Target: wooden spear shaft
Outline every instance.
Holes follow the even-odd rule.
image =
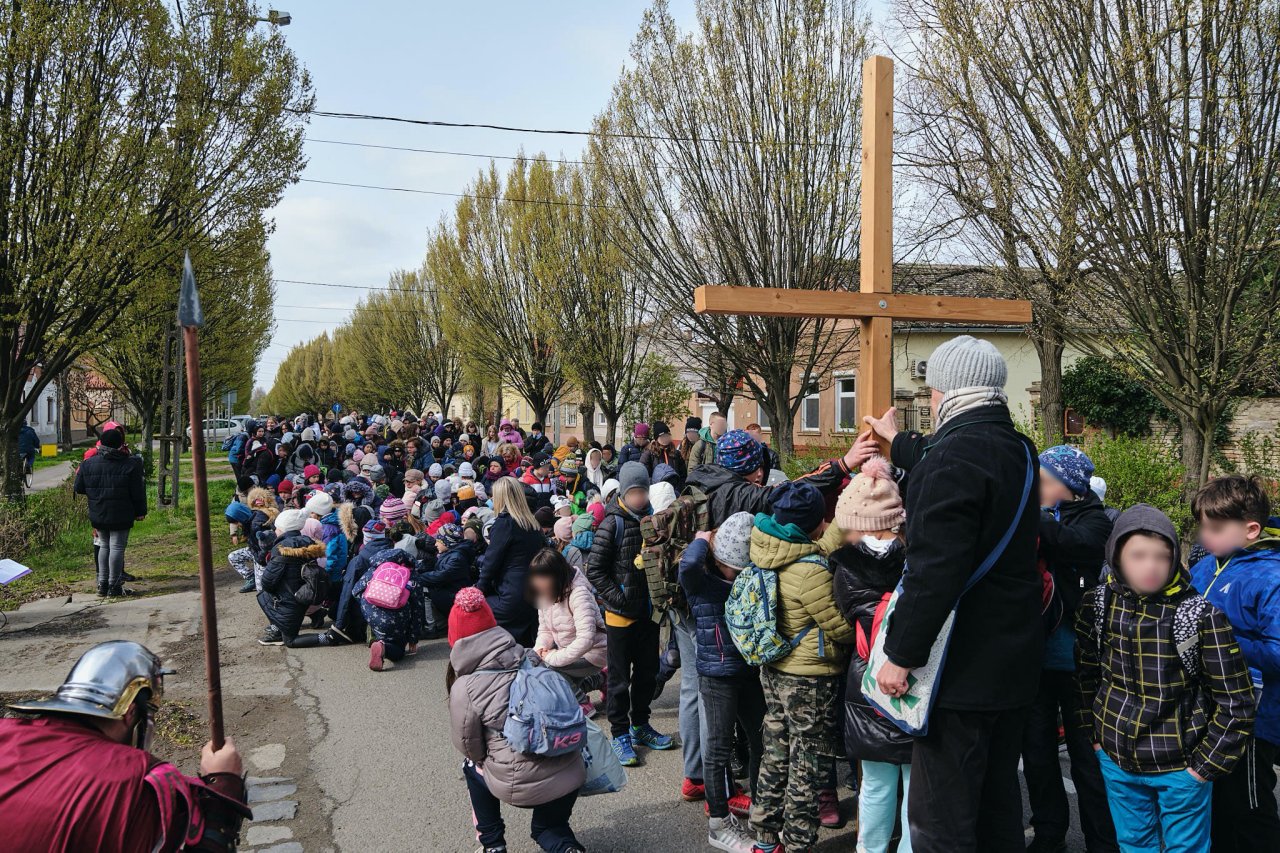
[[[205,658],[208,692],[207,698],[210,739],[215,750],[221,749],[224,743],[224,730],[216,606],[212,559],[204,433],[200,419],[203,406],[198,331],[203,322],[189,255],[185,258],[178,316],[184,335],[188,407],[192,437],[194,507],[196,528]]]

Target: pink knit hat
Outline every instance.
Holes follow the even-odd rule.
[[[566,541],[573,539],[572,527],[573,528],[573,517],[559,517],[554,524],[554,535],[557,540]]]
[[[842,530],[865,532],[888,530],[901,525],[906,518],[898,485],[893,479],[890,465],[883,457],[875,456],[865,462],[858,473],[844,489],[837,500],[834,517],[836,523]]]

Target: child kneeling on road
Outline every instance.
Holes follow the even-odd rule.
[[[731,767],[736,721],[746,733],[749,756],[749,783],[754,794],[762,752],[761,729],[764,716],[764,700],[759,670],[746,662],[730,638],[724,612],[735,577],[749,564],[753,518],[750,513],[740,512],[728,517],[714,533],[700,532],[684,551],[679,568],[679,582],[685,593],[694,622],[699,693],[706,724],[706,738],[701,744],[706,803],[709,819],[708,844],[715,849],[737,853],[750,853],[754,840],[736,820],[750,812],[752,799],[739,791],[732,778]]]
[[[751,561],[759,568],[777,572],[778,606],[777,631],[796,645],[788,655],[762,667],[761,679],[766,705],[763,727],[763,752],[751,817],[759,853],[773,853],[781,847],[789,851],[807,851],[816,843],[819,826],[819,792],[826,786],[834,768],[840,677],[845,672],[845,646],[854,642],[856,634],[835,605],[832,575],[817,538],[824,532],[826,505],[822,492],[806,481],[791,481],[775,486],[772,515],[756,514],[751,539]]]
[[[510,692],[525,651],[504,628],[500,628],[482,592],[473,586],[459,591],[448,617],[449,666],[445,682],[449,693],[452,741],[464,758],[463,773],[470,795],[474,822],[482,853],[504,853],[507,849],[501,803],[532,810],[531,835],[542,850],[554,853],[586,853],[570,826],[571,815],[587,773],[581,752],[576,750],[552,757],[515,752],[503,734],[509,709]]]
[[[1126,853],[1164,849],[1168,853],[1201,853],[1211,847],[1211,782],[1231,772],[1243,754],[1253,725],[1254,695],[1248,669],[1225,615],[1195,592],[1181,568],[1177,532],[1168,518],[1156,508],[1141,503],[1125,511],[1116,522],[1106,549],[1112,576],[1086,594],[1076,616],[1078,684],[1082,700],[1075,724],[1089,730],[1098,754],[1120,846]]]
[[[897,819],[899,782],[902,788],[900,853],[912,853],[907,806],[914,739],[873,709],[863,696],[861,686],[876,631],[884,629],[881,620],[889,598],[903,575],[906,551],[901,529],[905,519],[902,498],[887,461],[880,456],[867,460],[836,501],[835,524],[844,533],[844,545],[829,556],[835,572],[834,593],[840,612],[855,629],[856,647],[849,661],[845,690],[843,731],[846,754],[857,776],[860,764],[861,782],[858,788],[858,824],[857,853],[885,853],[889,847]]]
[[[589,718],[597,712],[588,698],[588,692],[603,688],[604,681],[601,672],[606,664],[606,636],[604,622],[593,592],[584,574],[571,566],[561,554],[552,548],[544,548],[531,559],[528,572],[529,597],[538,609],[538,629],[534,649],[547,666],[561,673],[573,686],[585,716]]]
[[[369,668],[374,671],[390,669],[395,662],[417,653],[417,640],[424,632],[424,588],[420,581],[421,576],[412,558],[401,549],[392,549],[377,555],[381,563],[372,567],[353,585],[352,594],[357,598],[373,638],[370,648]]]
[[[1280,850],[1280,819],[1277,815],[1275,762],[1280,761],[1280,520],[1271,516],[1270,500],[1257,477],[1232,476],[1215,479],[1203,486],[1192,503],[1192,511],[1200,526],[1200,541],[1209,554],[1191,567],[1192,581],[1210,603],[1226,613],[1250,671],[1256,694],[1260,692],[1254,733],[1244,757],[1234,771],[1215,782],[1213,794],[1213,843],[1215,851],[1256,850]]]

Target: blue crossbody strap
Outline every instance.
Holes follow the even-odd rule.
[[[1018,510],[1015,514],[1008,528],[987,557],[978,567],[968,581],[962,593],[966,592],[980,581],[990,570],[1006,549],[1014,534],[1027,505],[1030,496],[1034,475],[1034,468],[1030,451],[1024,440],[1023,447],[1027,462],[1027,466],[1021,498]]]

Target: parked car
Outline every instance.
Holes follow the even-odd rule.
[[[210,443],[220,442],[229,437],[243,432],[243,426],[238,421],[222,418],[203,420],[202,429],[205,442]],[[192,440],[192,431],[189,426],[186,431],[188,440]]]
[[[251,415],[239,414],[241,415],[231,415],[229,419],[237,423],[244,429],[246,423],[256,419]]]

